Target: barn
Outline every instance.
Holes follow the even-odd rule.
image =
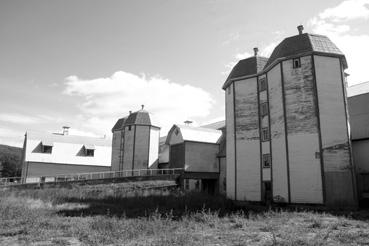
[[[66,128],[62,133],[52,133],[33,131],[26,131],[23,149],[22,176],[23,182],[30,182],[39,181],[41,176],[42,177],[73,174],[80,173],[101,172],[110,171],[111,161],[111,140],[103,138],[97,138],[69,135]]]
[[[219,141],[222,135],[222,131],[218,130],[201,127],[195,127],[187,125],[173,125],[168,134],[166,140],[166,145],[169,146],[168,152],[169,156],[169,168],[184,168],[184,171],[181,182],[185,190],[194,190],[207,192],[211,194],[218,193],[219,191],[219,179],[221,168],[218,156],[220,149]]]

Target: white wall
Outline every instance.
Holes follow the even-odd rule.
[[[72,164],[81,165],[102,166],[106,166],[110,167],[111,163],[111,153],[112,149],[111,146],[101,146],[95,145],[94,157],[86,156],[78,156],[78,154],[82,149],[84,144],[68,143],[53,142],[52,153],[40,153],[35,151],[41,143],[41,140],[28,139],[27,143],[25,160],[28,162],[42,162],[49,163]]]
[[[151,127],[150,130],[150,142],[149,161],[149,168],[155,167],[155,164],[159,163],[158,162],[159,154],[159,143],[160,133],[160,129],[158,128]]]
[[[283,98],[282,90],[281,69],[280,64],[276,66],[268,72],[269,99],[270,111],[271,124],[272,154],[272,164],[273,182],[272,184],[273,196],[277,196],[282,197],[285,202],[288,202],[288,184],[286,147],[285,134],[286,134],[284,117]],[[268,174],[264,173],[263,177]]]
[[[226,110],[226,133],[227,131],[226,138],[226,164],[227,162],[226,169],[226,191],[227,197],[231,199],[235,199],[235,151],[234,144],[235,146],[234,138],[235,140],[234,127],[234,111],[233,90],[234,84],[231,84],[226,90],[225,94]]]
[[[236,120],[236,156],[237,160],[236,167],[236,173],[237,177],[236,184],[237,185],[236,200],[249,201],[261,201],[261,176],[259,130],[257,88],[257,81],[255,77],[248,79],[234,82],[235,86],[236,100],[235,104]]]

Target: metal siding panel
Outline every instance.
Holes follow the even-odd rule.
[[[219,166],[218,162],[217,155],[219,151],[219,145],[205,143],[189,142],[185,142],[185,171],[192,172],[219,172]]]

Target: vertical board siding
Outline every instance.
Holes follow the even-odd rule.
[[[226,138],[226,164],[227,162],[226,169],[226,191],[227,197],[231,199],[235,199],[235,178],[234,180],[235,174],[235,151],[234,144],[235,146],[234,138],[235,140],[234,127],[234,103],[233,98],[234,100],[233,89],[234,83],[227,88],[225,93],[226,111],[226,133],[227,131]]]
[[[314,203],[319,204],[323,203],[323,195],[320,158],[316,158],[316,153],[320,153],[319,142],[317,114],[314,93],[314,83],[312,67],[312,61],[310,56],[301,57],[301,68],[292,68],[292,60],[287,60],[283,62],[283,71],[285,94],[285,101],[287,124],[288,143],[289,155],[290,181],[291,203]]]
[[[124,140],[124,145],[123,164],[123,170],[131,170],[132,168],[133,154],[134,140],[134,136],[135,126],[131,126],[131,130],[129,131],[127,125],[125,128],[124,135],[125,133]]]
[[[268,77],[270,114],[271,126],[272,151],[272,159],[273,185],[272,183],[273,191],[273,196],[278,197],[277,201],[281,201],[288,202],[288,186],[287,163],[285,134],[284,110],[283,103],[282,92],[281,69],[279,65],[268,72]]]
[[[339,58],[318,56],[314,56],[317,89],[319,101],[320,121],[322,141],[322,155],[324,162],[324,169],[326,181],[325,187],[326,191],[326,199],[327,205],[337,204],[346,205],[354,204],[355,197],[354,193],[353,180],[351,175],[352,169],[347,126],[346,113],[343,90],[343,82],[341,76],[341,67]],[[343,192],[336,192],[340,190]]]
[[[251,78],[241,81],[237,81],[235,90],[236,94],[235,96],[236,130],[236,146],[237,168],[236,172],[237,178],[237,200],[250,201],[261,201],[261,188],[260,184],[261,180],[260,165],[260,160],[259,125],[259,120],[257,90],[257,78]]]
[[[146,169],[148,165],[149,158],[148,154],[149,150],[149,145],[150,127],[148,126],[143,126],[137,125],[136,128],[136,132],[135,137],[136,137],[135,141],[134,156],[134,169]]]
[[[114,171],[118,171],[120,168],[120,154],[121,150],[122,132],[120,131],[116,131],[113,133],[112,144],[112,151],[111,166],[111,170]]]

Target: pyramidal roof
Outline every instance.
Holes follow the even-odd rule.
[[[151,125],[151,122],[149,113],[145,110],[142,109],[142,110],[137,111],[130,114],[127,118],[125,122],[125,125]]]

